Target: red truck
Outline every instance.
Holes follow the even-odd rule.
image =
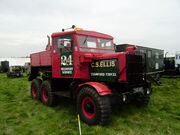
[[[36,53],[30,55],[31,61],[31,72],[29,77],[29,81],[32,81],[31,86],[31,95],[33,99],[40,99],[45,105],[52,106],[57,105],[57,100],[61,95],[72,99],[76,99],[77,111],[80,116],[81,120],[90,125],[104,125],[108,119],[110,115],[112,105],[117,102],[125,103],[132,102],[136,102],[140,106],[146,106],[149,102],[151,91],[150,83],[147,82],[143,70],[142,56],[135,54],[136,47],[130,47],[126,49],[126,52],[115,52],[115,47],[113,41],[113,37],[109,35],[93,31],[88,31],[73,27],[73,31],[58,32],[51,35],[52,40],[50,45],[50,37],[48,37],[49,41],[45,51]]]

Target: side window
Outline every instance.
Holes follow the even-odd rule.
[[[58,48],[61,49],[62,49],[63,52],[72,52],[72,42],[73,44],[72,39],[72,35],[65,35],[61,36],[61,37],[57,39]]]
[[[151,58],[152,56],[152,51],[150,49],[148,52],[148,58]]]
[[[145,53],[145,50],[141,49],[140,48],[139,53],[142,54],[144,57]]]
[[[100,39],[97,40],[100,45],[101,48],[106,49],[113,49],[114,48],[112,40]]]
[[[156,57],[156,59],[159,59],[159,53],[155,53]]]
[[[59,48],[65,48],[63,47],[67,48],[71,48],[71,39],[58,39],[58,44]]]
[[[60,52],[60,50],[61,48],[63,52],[71,52],[72,50],[72,38],[71,37],[73,36],[68,36],[70,37],[61,37],[63,38],[59,37],[61,38],[58,37],[53,39],[54,45],[54,52],[57,52],[55,53]]]
[[[140,52],[141,53],[145,53],[145,51],[141,49]]]

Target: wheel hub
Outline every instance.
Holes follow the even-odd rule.
[[[49,101],[48,100],[48,92],[46,88],[45,87],[42,91],[42,97],[45,102]]]
[[[89,97],[85,97],[82,102],[81,107],[82,105],[82,111],[85,116],[90,119],[93,119],[91,118],[95,117],[96,113],[96,107],[94,101]]]
[[[89,102],[85,104],[85,111],[91,113],[95,112],[94,111],[94,105],[90,102]]]
[[[32,89],[31,87],[32,91],[32,93],[35,98],[37,95],[37,90],[35,85],[32,85]]]

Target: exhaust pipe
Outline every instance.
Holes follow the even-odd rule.
[[[48,40],[48,44],[46,46],[46,51],[47,51],[51,50],[50,41],[50,37],[51,36],[47,35]]]
[[[48,40],[48,44],[46,45],[50,46],[50,37],[51,36],[47,35]]]

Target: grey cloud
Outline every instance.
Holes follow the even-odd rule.
[[[81,0],[70,0],[72,1],[55,0],[51,1],[47,0],[18,0],[14,1],[10,0],[0,0],[0,57],[5,56],[16,56],[29,55],[30,53],[43,50],[46,44],[46,35],[60,30],[64,27],[68,27],[74,24],[79,27],[83,27],[84,29],[93,30],[109,34],[115,37],[115,43],[129,43],[149,46],[164,49],[168,51],[174,52],[179,49],[180,51],[180,38],[177,36],[180,35],[180,4],[179,0],[153,0],[149,1],[139,0],[113,0],[109,1],[101,0],[93,0],[89,1]]]

